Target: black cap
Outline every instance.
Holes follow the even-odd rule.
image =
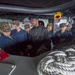
[[[67,26],[66,23],[61,23],[60,25],[60,29],[62,27],[66,27]]]
[[[31,15],[30,20],[33,19],[37,19],[38,21],[38,16],[32,16]]]

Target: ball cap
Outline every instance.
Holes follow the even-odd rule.
[[[30,19],[37,19],[38,21],[38,16],[34,16],[30,17]]]
[[[65,23],[61,23],[60,25],[60,29],[62,27],[66,27],[68,25]]]

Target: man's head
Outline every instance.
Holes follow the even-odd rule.
[[[52,31],[53,27],[52,23],[48,23],[47,25],[47,29],[48,31]]]
[[[29,33],[30,29],[30,25],[28,24],[27,24],[24,26],[27,33]]]
[[[16,20],[12,22],[12,25],[13,29],[17,29],[16,30],[20,29],[20,22],[17,20]]]
[[[32,17],[31,20],[31,24],[36,27],[38,27],[39,23],[38,25],[38,18],[34,17]]]
[[[10,36],[11,28],[8,23],[4,22],[1,22],[0,24],[1,28],[0,29],[3,34],[7,36]]]
[[[60,25],[60,29],[63,33],[65,31],[67,27],[66,23],[61,23]]]

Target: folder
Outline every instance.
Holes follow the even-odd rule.
[[[0,50],[0,61],[7,59],[9,56],[4,50]]]

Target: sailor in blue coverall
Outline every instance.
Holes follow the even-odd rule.
[[[54,38],[55,36],[53,32],[53,24],[52,23],[48,23],[47,25],[48,35],[50,40],[53,45],[54,43]]]
[[[13,36],[13,37],[16,42],[18,47],[18,51],[21,53],[22,51],[24,53],[27,41],[28,36],[27,38],[27,32],[24,30],[20,28],[20,22],[18,21],[13,21],[13,23],[11,24],[15,25],[15,27],[14,25],[15,29],[11,31],[11,36]]]
[[[72,40],[72,37],[73,33],[72,35],[71,31],[66,30],[67,26],[65,23],[61,23],[63,24],[60,24],[60,30],[55,33],[56,44],[57,43],[61,43],[68,42]]]
[[[16,41],[17,42],[22,42],[27,40],[27,32],[24,30],[20,28],[20,22],[18,21],[13,21],[12,25],[13,24],[15,28],[15,29],[11,31],[11,34]]]
[[[8,53],[11,54],[15,54],[15,46],[14,48],[15,44],[15,40],[10,36],[10,32],[11,30],[9,24],[3,22],[1,23],[0,24],[1,25],[3,26],[1,30],[2,30],[2,33],[0,39],[0,48],[4,50]]]
[[[15,29],[16,30],[12,30],[11,33],[11,34],[16,41],[17,42],[22,42],[27,40],[27,35],[26,31],[21,29],[19,32]]]

